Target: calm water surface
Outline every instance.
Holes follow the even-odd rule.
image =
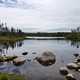
[[[10,72],[22,74],[25,76],[26,80],[64,80],[64,78],[59,72],[60,67],[66,66],[66,64],[72,62],[74,58],[73,54],[76,53],[80,53],[79,43],[80,42],[76,43],[70,41],[62,40],[24,40],[24,41],[19,43],[19,42],[14,45],[10,46],[7,46],[7,48],[4,48],[4,54],[11,56],[11,55],[15,55],[22,56],[22,53],[26,51],[28,52],[28,55],[24,56],[26,59],[26,60],[25,64],[24,64],[20,66],[16,66],[11,63],[12,62],[8,63],[0,63],[0,71],[3,72]],[[49,51],[53,52],[53,55],[54,53],[56,57],[56,61],[55,64],[48,66],[44,66],[39,63],[35,60],[34,61],[35,57],[42,55],[41,54],[45,51]],[[73,73],[75,73],[75,77],[77,77],[78,75],[78,80],[80,80],[79,75],[80,75],[80,73],[76,72]],[[36,54],[31,54],[34,52],[36,52]],[[1,43],[1,47],[3,46]]]

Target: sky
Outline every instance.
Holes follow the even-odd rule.
[[[80,0],[0,0],[0,20],[3,22],[7,22],[7,25],[10,27],[19,28],[23,30],[25,32],[58,32],[69,31],[73,28],[78,28],[76,27],[80,26]]]

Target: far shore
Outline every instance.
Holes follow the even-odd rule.
[[[25,38],[25,36],[9,36],[11,37],[5,36],[0,36],[0,42],[14,42],[22,40],[26,39]]]

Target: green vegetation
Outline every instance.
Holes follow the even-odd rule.
[[[80,27],[79,27],[76,29],[72,30],[71,34],[65,36],[65,38],[71,40],[76,41],[80,41]]]
[[[36,33],[26,33],[27,36],[31,36],[44,37],[63,37],[70,34],[70,32],[55,32],[51,33],[45,32],[38,32]]]
[[[11,61],[15,59],[16,58],[18,57],[16,56],[0,56],[0,62],[9,61]]]
[[[34,36],[41,37],[64,37],[64,39],[76,41],[80,41],[80,27],[77,27],[77,29],[72,29],[71,32],[60,32],[50,33],[46,32],[40,33],[41,32],[35,33],[27,33],[25,34],[32,37],[32,36],[36,37]]]
[[[8,43],[6,44],[11,43],[16,43],[14,42],[26,39],[26,36],[30,36],[33,37],[31,36],[42,37],[64,37],[66,39],[72,40],[76,40],[80,41],[80,27],[79,27],[76,29],[70,30],[73,32],[58,32],[52,33],[44,32],[30,33],[25,33],[21,31],[23,30],[19,29],[14,29],[12,26],[10,30],[5,22],[5,25],[4,23],[0,23],[0,43]]]
[[[4,42],[2,43],[7,42],[15,42],[20,40],[24,40],[26,35],[25,35],[24,31],[23,33],[21,29],[14,29],[12,26],[10,30],[5,22],[5,24],[1,22],[0,25],[0,42]]]
[[[23,76],[18,74],[12,74],[4,73],[0,73],[0,80],[25,80]]]
[[[12,42],[13,42],[13,43],[17,41],[24,40],[25,38],[25,36],[17,36],[13,35],[9,36],[10,35],[6,36],[2,36],[1,34],[0,38],[0,42],[4,43],[7,42],[7,43],[10,42],[8,43]]]
[[[71,34],[66,36],[66,39],[68,39],[76,41],[80,41],[80,33],[73,33]]]

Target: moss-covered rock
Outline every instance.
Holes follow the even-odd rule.
[[[43,52],[43,54],[39,57],[36,58],[36,59],[41,65],[45,66],[49,66],[53,64],[55,64],[56,60],[56,59],[55,55],[51,52],[49,51],[45,51],[47,52]]]
[[[11,61],[15,59],[16,58],[18,57],[16,56],[0,56],[0,62]]]
[[[18,57],[16,56],[7,56],[6,58],[5,56],[5,61],[11,61],[15,59],[16,58]]]

